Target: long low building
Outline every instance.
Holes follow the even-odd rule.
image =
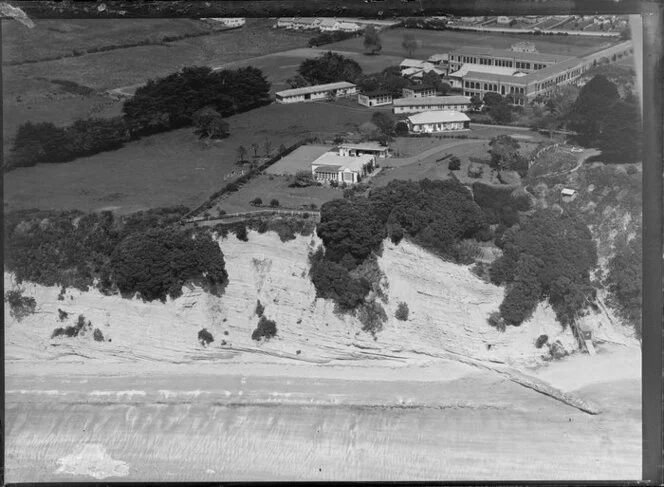
[[[470,100],[468,97],[457,95],[451,96],[436,96],[420,98],[403,98],[394,100],[393,105],[393,110],[395,114],[410,113],[417,113],[425,111],[450,110],[465,112],[470,108]]]
[[[381,106],[392,104],[393,100],[393,97],[391,93],[387,91],[372,91],[374,92],[369,92],[358,94],[358,104],[368,107]]]
[[[328,182],[334,181],[340,183],[354,184],[360,182],[363,177],[368,173],[372,172],[375,167],[375,156],[366,154],[355,156],[345,156],[335,152],[327,152],[314,161],[311,165],[312,175],[315,181]]]
[[[412,115],[407,118],[406,122],[410,132],[414,134],[431,133],[436,133],[450,131],[470,129],[470,118],[465,114],[460,112],[447,110],[441,111],[429,111]]]
[[[344,81],[340,82],[309,86],[281,91],[275,94],[277,103],[295,103],[308,101],[323,100],[331,97],[347,97],[357,94],[357,88],[355,84]]]
[[[340,155],[356,157],[362,155],[370,155],[376,158],[386,158],[390,156],[390,151],[389,146],[385,146],[375,142],[361,142],[359,143],[349,143],[341,144],[338,149]]]

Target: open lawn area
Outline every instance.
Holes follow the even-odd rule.
[[[208,146],[194,136],[192,128],[152,136],[132,143],[116,151],[108,152],[62,164],[40,164],[34,167],[20,168],[4,174],[5,209],[37,208],[50,209],[75,208],[88,211],[110,208],[124,213],[146,208],[183,204],[194,208],[230,181],[223,178],[237,167],[238,147],[243,144],[248,150],[247,158],[253,156],[252,143],[260,144],[259,154],[264,156],[264,141],[269,138],[273,152],[282,144],[288,146],[312,134],[333,137],[336,133],[354,131],[356,126],[370,118],[370,114],[364,111],[350,109],[327,101],[289,105],[274,104],[228,118],[231,136]]]
[[[570,36],[546,36],[507,34],[479,32],[444,31],[432,31],[428,30],[396,28],[385,30],[380,33],[382,44],[381,56],[386,55],[393,56],[408,57],[408,53],[402,46],[403,36],[408,33],[414,35],[421,45],[413,52],[413,57],[420,59],[425,59],[434,54],[447,52],[462,47],[487,47],[509,49],[512,44],[524,41],[534,42],[538,52],[570,55],[575,56],[589,53],[611,44],[611,42],[601,38]],[[337,51],[343,51],[364,52],[362,37],[344,40],[324,47]]]
[[[51,61],[15,66],[3,66],[3,105],[5,145],[10,141],[19,125],[27,121],[50,121],[57,124],[67,124],[78,118],[92,116],[113,116],[120,113],[121,103],[96,95],[83,96],[70,93],[50,80],[67,80],[99,92],[114,88],[145,82],[150,79],[168,75],[185,66],[200,65],[218,66],[229,62],[305,46],[312,34],[270,28],[272,22],[268,19],[248,19],[246,27],[167,43],[126,48]],[[3,49],[16,51],[50,42],[51,36],[57,49],[68,49],[76,44],[67,44],[61,37],[67,37],[48,30],[46,21],[37,21],[36,27],[32,30],[14,22],[10,33],[3,31]],[[149,26],[154,25],[151,20],[132,20],[126,26],[123,21],[111,21],[115,26],[109,35],[112,42],[116,42],[125,33],[130,36],[128,42],[137,37],[157,35]],[[82,47],[98,45],[101,41],[93,40],[97,20],[53,21],[57,29],[83,30],[82,35],[73,37],[80,40]],[[200,22],[186,19],[161,19],[169,26],[182,24],[182,29]],[[12,43],[11,35],[17,28],[23,38]],[[112,107],[99,111],[98,105],[105,103]],[[139,25],[144,25],[144,32],[140,32]],[[162,35],[170,34],[171,30],[166,30]]]
[[[335,189],[328,186],[313,186],[302,188],[288,188],[288,178],[284,176],[260,175],[250,181],[237,192],[231,193],[220,200],[215,208],[209,210],[210,216],[216,216],[219,210],[223,210],[229,213],[234,213],[269,208],[270,200],[277,199],[281,208],[288,209],[300,209],[314,204],[319,208],[324,202],[343,197],[343,190],[339,188]],[[249,203],[256,198],[261,198],[264,206],[260,207],[253,206]]]

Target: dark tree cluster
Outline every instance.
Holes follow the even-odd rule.
[[[258,323],[257,328],[253,331],[251,336],[252,340],[259,341],[263,339],[269,340],[269,339],[274,337],[277,333],[277,329],[276,322],[265,317],[266,316],[261,316]]]
[[[133,97],[125,102],[123,109],[124,119],[132,135],[137,136],[167,131],[193,125],[196,113],[207,107],[223,117],[247,111],[268,104],[270,100],[269,95],[270,85],[261,70],[253,67],[247,67],[234,70],[224,70],[214,71],[208,67],[187,67],[178,72],[156,80],[152,80],[138,89]]]
[[[23,318],[35,312],[36,306],[36,300],[32,297],[23,296],[21,290],[10,290],[5,293],[4,300],[10,307],[10,315],[19,321]]]
[[[355,309],[363,303],[371,288],[371,282],[357,275],[356,269],[372,255],[380,252],[383,240],[389,236],[396,244],[405,236],[455,262],[464,255],[460,240],[473,237],[486,226],[481,210],[473,201],[470,191],[455,180],[433,181],[426,179],[418,182],[406,181],[392,181],[387,186],[372,190],[368,197],[356,196],[352,198],[334,200],[326,203],[321,208],[321,220],[316,232],[325,245],[311,256],[311,277],[319,297],[332,299],[344,310]]]
[[[205,230],[189,231],[173,226],[189,209],[182,207],[174,207],[147,211],[117,218],[110,212],[86,214],[78,211],[54,212],[33,210],[8,213],[5,218],[5,244],[4,249],[5,269],[14,274],[18,282],[28,281],[50,286],[73,287],[87,291],[97,280],[97,286],[102,292],[111,293],[117,290],[131,294],[138,293],[145,300],[165,299],[166,295],[177,296],[180,291],[178,287],[187,282],[195,282],[208,287],[212,292],[221,291],[227,280],[223,257],[220,249]]]
[[[64,336],[70,338],[81,336],[85,335],[86,332],[92,329],[92,323],[88,319],[87,323],[84,315],[79,315],[76,324],[72,326],[63,327],[59,327],[55,329],[52,333],[51,338],[55,338],[59,336]],[[98,332],[98,329],[94,330]],[[103,342],[103,336],[102,339]]]
[[[362,35],[362,31],[352,32],[334,31],[329,32],[322,32],[310,39],[308,43],[308,47],[317,47],[328,44],[339,42],[344,40],[353,38],[358,37]]]
[[[33,166],[39,163],[57,163],[68,162],[80,157],[90,156],[101,152],[115,150],[122,147],[129,139],[129,134],[122,118],[101,119],[95,118],[82,120],[78,120],[68,127],[58,127],[49,122],[33,123],[27,122],[20,125],[15,136],[14,143],[4,166],[5,170],[10,170],[15,168]]]
[[[330,83],[344,81],[355,83],[362,74],[362,67],[354,60],[346,57],[340,54],[329,51],[317,58],[307,59],[301,63],[298,69],[298,74],[304,78],[309,83],[313,85]]]
[[[603,75],[596,75],[581,90],[577,99],[572,107],[569,119],[569,127],[577,133],[576,139],[579,144],[588,147],[595,147],[601,150],[602,154],[596,158],[605,162],[614,163],[629,163],[638,162],[641,156],[642,134],[639,104],[635,97],[630,95],[621,98],[616,86]]]
[[[507,325],[518,326],[530,316],[539,302],[547,297],[561,325],[568,326],[594,300],[595,292],[590,282],[590,273],[597,265],[597,250],[589,229],[576,217],[567,213],[560,215],[551,209],[539,210],[504,235],[504,254],[494,262],[490,270],[491,281],[496,285],[507,284],[507,292],[500,309],[501,317]]]
[[[488,224],[500,224],[506,227],[510,227],[519,222],[519,215],[518,211],[527,211],[531,209],[531,200],[527,194],[521,194],[515,195],[513,187],[502,187],[488,184],[477,181],[472,184],[474,200],[481,208]]]
[[[630,241],[622,240],[616,244],[615,253],[608,263],[608,271],[604,283],[607,287],[609,292],[609,300],[623,318],[629,321],[635,327],[638,337],[641,333],[642,289],[642,239],[640,235]]]
[[[363,92],[374,92],[378,91],[391,93],[393,97],[401,97],[403,88],[411,86],[411,82],[401,76],[399,66],[391,66],[378,73],[363,75],[357,78],[356,82],[359,89]]]

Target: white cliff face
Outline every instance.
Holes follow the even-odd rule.
[[[309,276],[308,253],[322,243],[316,236],[299,236],[290,242],[281,242],[276,233],[249,232],[249,242],[241,242],[232,235],[220,240],[230,281],[223,296],[216,297],[194,287],[185,289],[182,297],[162,303],[102,295],[97,291],[68,290],[64,300],[57,300],[58,288],[24,283],[24,295],[36,297],[37,312],[17,323],[5,309],[6,360],[59,360],[102,359],[106,362],[153,361],[176,363],[204,360],[273,361],[279,358],[325,363],[364,359],[392,359],[405,364],[431,360],[449,353],[515,365],[538,365],[547,347],[537,350],[533,344],[539,335],[547,333],[550,341],[560,340],[569,350],[574,348],[574,338],[569,330],[564,331],[547,305],[541,304],[528,322],[500,333],[485,321],[502,301],[505,289],[482,282],[465,267],[445,262],[406,241],[397,246],[388,241],[378,262],[386,277],[388,301],[384,306],[389,318],[376,340],[361,329],[361,323],[351,315],[335,315],[333,302],[317,298]],[[74,323],[81,313],[111,341],[94,342],[91,332],[79,338],[49,338],[54,328]],[[610,341],[633,345],[616,318],[603,314],[586,316],[585,321],[592,329],[602,323],[600,334]],[[250,339],[258,320],[255,311],[257,299],[265,306],[264,315],[277,322],[278,334],[274,339],[259,343]],[[409,321],[402,322],[393,317],[400,301],[406,302],[410,310]],[[197,332],[206,327],[216,340],[205,348],[197,342]],[[5,289],[12,289],[12,276],[5,272]],[[58,308],[70,314],[64,322],[58,321]]]

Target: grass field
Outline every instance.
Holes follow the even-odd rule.
[[[209,212],[214,217],[218,211],[223,210],[228,213],[232,213],[256,210],[261,208],[250,205],[250,201],[257,197],[262,199],[264,205],[268,205],[272,199],[278,199],[281,208],[290,209],[299,209],[314,204],[319,208],[323,203],[343,196],[343,190],[324,186],[314,186],[303,188],[289,188],[287,176],[274,176],[262,175],[253,179],[241,188],[239,192],[231,193],[219,202],[217,206]]]
[[[34,28],[30,29],[17,22],[2,21],[2,40],[3,64],[40,60],[60,56],[69,56],[111,46],[131,45],[146,41],[153,43],[160,42],[166,37],[198,35],[218,30],[215,26],[196,19],[154,18],[156,19],[124,19],[120,21],[113,19],[36,19]]]
[[[17,169],[4,175],[5,209],[34,208],[98,210],[111,207],[123,213],[145,208],[183,204],[194,208],[213,193],[229,182],[223,178],[236,167],[237,149],[242,144],[252,153],[250,146],[254,142],[260,145],[260,153],[264,152],[263,143],[268,138],[274,151],[282,144],[288,146],[313,133],[321,136],[353,131],[357,126],[370,118],[370,113],[330,103],[323,102],[292,105],[274,104],[229,118],[231,133],[229,138],[216,142],[208,148],[194,136],[191,128],[149,137],[129,144],[121,149],[62,164],[40,164],[34,167]]]
[[[397,28],[381,31],[382,48],[381,55],[408,57],[408,53],[401,46],[404,34],[409,33],[414,35],[421,45],[412,55],[416,58],[425,59],[433,54],[442,53],[461,47],[477,47],[508,48],[516,42],[529,41],[534,42],[538,52],[570,55],[575,56],[595,51],[604,46],[610,45],[611,42],[600,38],[569,36],[541,37],[543,36],[492,33],[449,31],[430,31],[426,30]],[[325,46],[330,49],[363,53],[362,38],[354,38]]]

